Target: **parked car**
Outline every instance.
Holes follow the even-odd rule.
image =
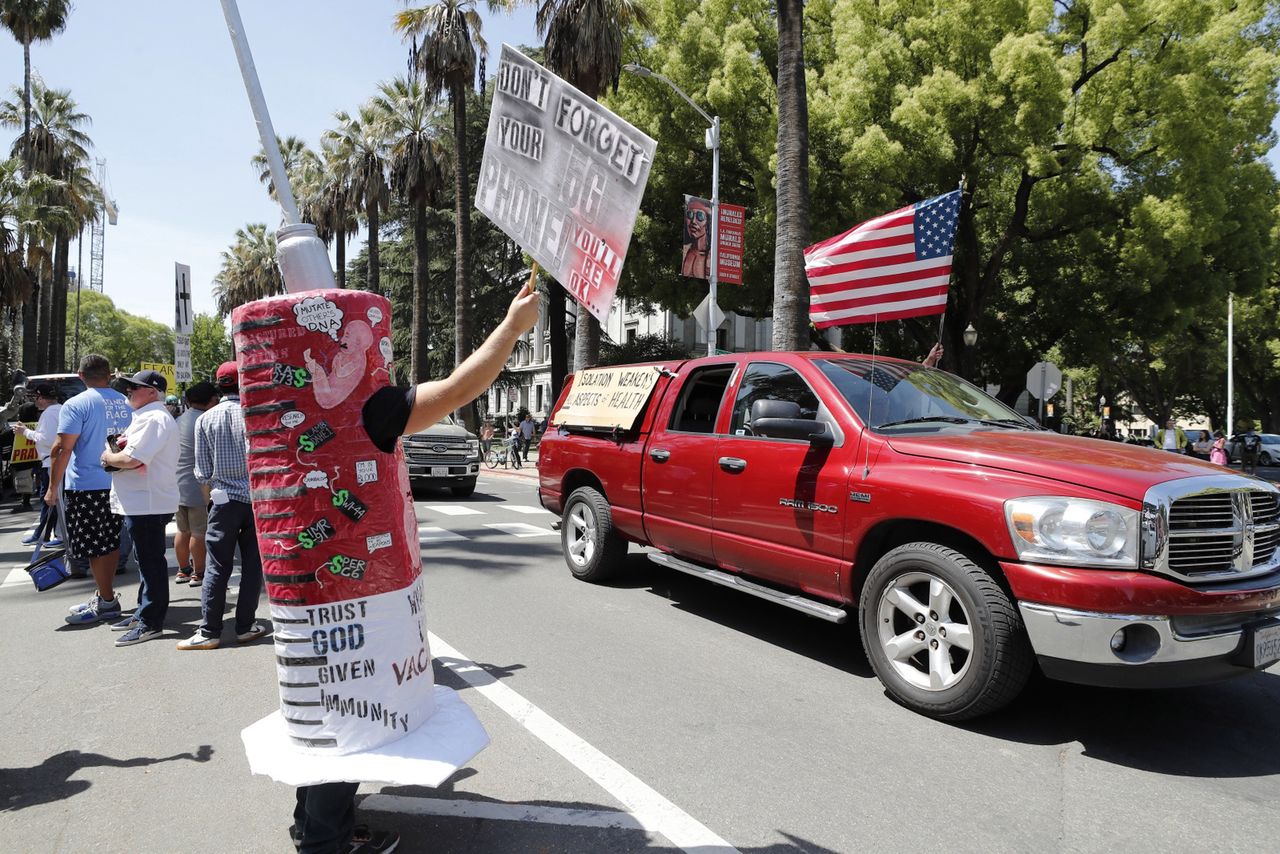
[[[1264,433],[1256,433],[1262,442],[1259,449],[1258,464],[1264,466],[1270,466],[1280,464],[1280,434]],[[1230,437],[1226,446],[1230,462],[1240,462],[1243,445],[1244,433],[1239,433]]]
[[[403,437],[402,443],[411,482],[415,485],[449,488],[456,497],[468,497],[474,493],[480,464],[479,438],[474,434],[469,432],[451,416],[447,415],[435,424],[422,431]]]
[[[918,712],[943,719],[970,718],[993,711],[1017,697],[1035,668],[1060,681],[1129,688],[1188,685],[1248,674],[1280,662],[1280,487],[1183,455],[1040,430],[959,377],[918,364],[849,354],[768,352],[725,355],[659,365],[642,411],[626,429],[595,429],[566,421],[560,412],[577,379],[563,389],[540,450],[538,495],[544,508],[561,516],[562,546],[570,573],[583,581],[602,581],[621,571],[629,544],[649,545],[651,561],[831,622],[856,622],[871,666],[894,700]],[[582,400],[598,399],[606,378],[596,373]]]

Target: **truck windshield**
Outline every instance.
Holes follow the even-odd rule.
[[[1007,429],[1032,429],[1028,423],[1014,411],[953,374],[911,363],[857,357],[818,360],[817,365],[853,408],[863,422],[875,430],[939,429],[949,424],[970,424]]]

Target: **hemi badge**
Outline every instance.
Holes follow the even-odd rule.
[[[872,499],[871,495],[869,493],[855,492],[850,492],[849,497],[851,501],[863,503],[870,503]]]

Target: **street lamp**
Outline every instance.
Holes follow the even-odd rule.
[[[969,323],[962,334],[963,341],[966,347],[972,347],[977,343],[978,333],[972,323]]]
[[[707,356],[715,355],[716,333],[710,320],[717,308],[718,257],[719,157],[720,129],[720,117],[710,115],[695,103],[689,96],[667,77],[638,64],[630,63],[623,65],[623,70],[640,77],[661,80],[694,109],[710,126],[704,134],[705,147],[713,152],[712,198],[711,202],[712,208],[711,253],[709,279],[709,294],[707,318]]]

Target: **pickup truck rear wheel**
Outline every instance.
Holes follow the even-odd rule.
[[[614,530],[610,505],[604,496],[593,487],[581,487],[571,493],[562,513],[561,537],[565,558],[570,570],[575,577],[584,581],[601,582],[613,577],[620,571],[627,552],[627,542]]]
[[[863,645],[875,672],[894,700],[915,711],[938,719],[961,720],[990,713],[1012,701],[1024,687],[1032,668],[1031,652],[1015,605],[987,571],[960,552],[937,544],[920,542],[903,545],[885,554],[872,569],[861,594],[860,611]]]

